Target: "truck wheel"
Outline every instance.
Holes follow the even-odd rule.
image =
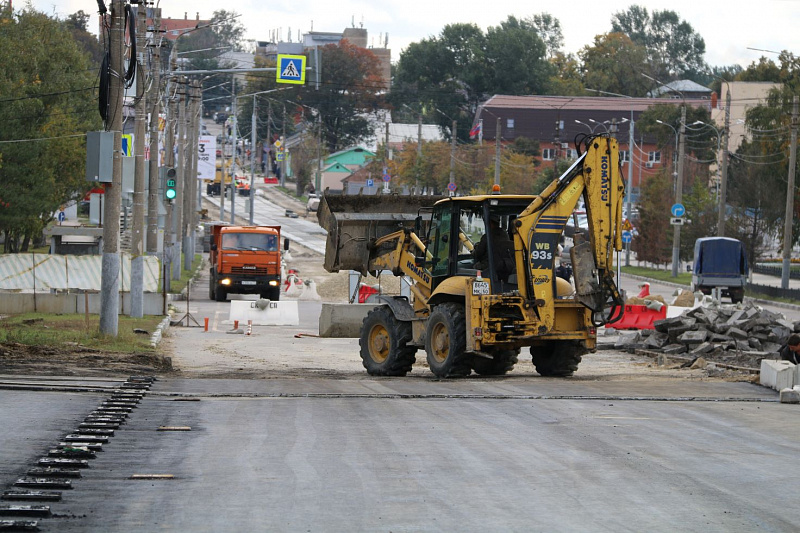
[[[209,283],[209,299],[211,300],[215,300],[215,283],[216,285],[214,271],[213,269],[210,270]]]
[[[279,301],[281,292],[280,286],[269,289],[267,298],[272,301]]]
[[[742,303],[744,296],[744,288],[730,288],[729,292],[732,304]]]
[[[215,300],[218,302],[225,302],[227,297],[227,293],[225,289],[221,286],[217,286],[215,290]]]
[[[553,341],[544,346],[532,346],[530,350],[532,357],[532,361],[537,371],[541,376],[550,377],[567,377],[572,375],[577,370],[583,354],[589,353],[582,341]]]
[[[362,362],[369,375],[380,376],[404,376],[412,369],[417,348],[408,344],[412,338],[411,323],[397,320],[388,306],[381,306],[370,311],[363,321],[359,343]]]
[[[518,360],[519,353],[519,349],[507,349],[493,348],[485,351],[492,355],[494,359],[487,359],[483,357],[473,356],[472,367],[476,373],[487,376],[504,375],[513,369]]]
[[[432,372],[438,377],[443,378],[467,376],[471,373],[470,358],[465,352],[466,346],[466,330],[464,305],[455,303],[446,303],[436,306],[428,321],[426,336],[426,343],[427,361]]]

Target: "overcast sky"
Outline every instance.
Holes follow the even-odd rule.
[[[560,20],[565,39],[565,50],[573,53],[593,42],[594,35],[610,32],[612,15],[627,8],[637,2],[610,0],[598,2],[579,1],[536,4],[527,0],[395,0],[287,0],[280,2],[266,2],[262,0],[238,0],[230,3],[208,0],[162,0],[159,4],[165,17],[182,18],[187,11],[189,18],[195,18],[198,10],[201,18],[210,18],[214,10],[222,8],[240,13],[248,39],[269,40],[274,30],[279,30],[286,41],[290,30],[295,42],[298,32],[319,31],[341,32],[346,26],[362,26],[369,31],[370,45],[379,46],[380,37],[388,33],[393,63],[408,44],[439,34],[445,25],[455,23],[474,23],[484,29],[497,25],[511,15],[522,18],[546,11]],[[638,2],[650,11],[667,9],[674,10],[704,38],[706,45],[706,62],[715,67],[737,63],[745,67],[763,55],[777,61],[777,54],[748,50],[748,47],[775,51],[788,50],[796,55],[800,55],[800,0],[734,0],[710,2],[694,0],[678,0],[662,1],[647,0]],[[81,9],[93,15],[97,12],[97,2],[93,0],[32,0],[37,9],[64,17]],[[95,28],[97,18],[93,16],[90,27]],[[22,7],[23,2],[15,0],[14,7]]]

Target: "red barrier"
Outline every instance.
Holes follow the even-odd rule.
[[[368,285],[360,284],[358,292],[358,303],[366,303],[368,297],[375,294],[379,294],[378,290]]]
[[[624,305],[624,314],[620,320],[607,325],[606,328],[623,329],[654,329],[654,321],[666,319],[667,305],[663,306],[660,311],[649,309],[644,305]],[[620,315],[618,311],[614,316]]]

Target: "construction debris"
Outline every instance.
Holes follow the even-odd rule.
[[[669,355],[681,355],[692,358],[701,358],[705,361],[727,362],[758,369],[761,359],[779,359],[778,352],[791,334],[800,331],[800,321],[792,323],[782,314],[769,311],[751,303],[742,303],[734,305],[707,302],[702,305],[686,311],[678,316],[655,321],[653,330],[643,330],[635,332],[622,332],[614,344],[614,348],[629,351],[646,350]],[[614,334],[609,330],[606,334]]]

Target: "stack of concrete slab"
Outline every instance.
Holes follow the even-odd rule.
[[[712,304],[708,306],[701,306],[688,311],[679,316],[654,322],[655,330],[644,330],[629,334],[622,334],[615,344],[615,348],[628,350],[643,349],[655,351],[669,355],[684,355],[690,357],[698,357],[714,352],[725,352],[730,351],[747,354],[757,358],[775,359],[781,347],[792,333],[800,331],[800,322],[792,322],[787,320],[784,315],[766,310],[752,304],[734,305]]]

